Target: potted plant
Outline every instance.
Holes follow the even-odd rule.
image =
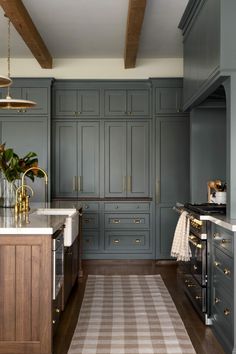
[[[0,160],[1,182],[1,192],[0,205],[4,207],[13,207],[15,203],[15,193],[20,184],[20,180],[24,172],[29,168],[38,166],[38,160],[36,152],[29,152],[24,157],[20,157],[16,154],[12,148],[6,148],[5,143],[0,145]],[[33,181],[36,176],[41,178],[43,175],[41,171],[35,170],[37,171],[28,171],[27,176]]]

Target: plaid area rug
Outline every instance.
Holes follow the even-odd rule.
[[[84,297],[79,318],[72,340],[68,354],[184,354],[191,354],[195,353],[187,332],[168,291],[160,275],[101,276],[95,276],[91,275],[88,278]]]

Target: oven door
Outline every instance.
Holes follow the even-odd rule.
[[[192,233],[189,237],[189,243],[191,251],[191,257],[190,262],[191,272],[192,274],[201,286],[206,286],[207,270],[206,260],[207,254],[206,255],[207,249],[207,245],[206,240],[201,240],[200,238],[193,234]]]

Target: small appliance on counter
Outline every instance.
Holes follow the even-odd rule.
[[[222,204],[226,204],[226,183],[220,180],[216,180],[214,181],[208,181],[207,185],[208,195],[208,203]]]

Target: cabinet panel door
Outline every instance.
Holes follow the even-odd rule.
[[[79,183],[78,190],[79,196],[99,196],[99,170],[100,166],[99,161],[99,122],[79,122],[78,125],[78,171]]]
[[[55,112],[57,116],[77,116],[77,109],[78,111],[77,102],[77,90],[57,90],[55,94]]]
[[[55,185],[54,195],[59,196],[69,197],[73,196],[77,196],[76,184],[77,180],[77,122],[56,122],[54,126],[55,137],[54,138],[54,154],[55,158],[54,177],[54,187]]]
[[[159,228],[160,235],[161,236],[157,238],[156,248],[157,246],[157,258],[162,259],[173,259],[170,255],[173,239],[174,234],[176,226],[178,219],[178,214],[174,211],[172,206],[170,207],[162,207],[157,209],[157,213],[160,212],[160,224],[156,226]],[[158,216],[157,219],[158,221]]]
[[[160,183],[159,200],[156,202],[174,204],[177,202],[183,202],[189,200],[189,127],[187,119],[182,119],[162,120],[159,122],[160,136],[160,150],[159,159],[157,156],[157,166],[159,162]]]
[[[149,116],[149,105],[150,107],[149,100],[149,91],[147,90],[129,90],[128,93],[128,114],[137,116],[141,116],[144,117]]]
[[[105,115],[108,116],[126,116],[127,112],[127,101],[126,90],[117,90],[113,89],[115,90],[106,90],[105,93]]]
[[[110,197],[119,197],[126,196],[126,138],[126,122],[105,122],[105,196]]]
[[[155,113],[158,114],[164,114],[177,113],[181,111],[182,105],[182,88],[174,87],[167,88],[163,87],[161,88],[157,88],[156,91],[156,98],[155,103],[156,101],[156,106]]]
[[[2,121],[1,141],[6,143],[6,147],[12,147],[19,156],[23,156],[27,153],[31,151],[37,153],[39,166],[48,171],[48,160],[47,119],[42,118],[30,117],[25,118],[19,117],[8,117],[6,121]],[[43,178],[35,178],[35,181],[32,183],[30,179],[26,178],[26,184],[30,185],[34,192],[34,196],[30,198],[30,202],[45,202],[45,187]]]
[[[23,98],[29,100],[37,102],[35,107],[31,109],[27,109],[25,113],[34,115],[35,114],[47,114],[48,112],[48,90],[47,88],[37,87],[32,87],[28,88],[22,88],[22,96]]]
[[[98,116],[99,114],[99,91],[97,90],[79,90],[78,93],[78,115],[89,116]]]
[[[150,141],[149,126],[149,122],[128,122],[127,125],[127,177],[128,175],[127,184],[127,196],[132,197],[142,197],[149,196],[149,163],[150,158],[149,147]]]

